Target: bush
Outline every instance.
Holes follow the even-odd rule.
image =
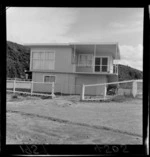
[[[111,84],[113,85],[108,85],[107,90],[107,94],[109,95],[113,95],[117,94],[118,89],[118,85],[116,84]]]
[[[18,97],[15,93],[13,96],[12,94],[12,99],[17,99]]]

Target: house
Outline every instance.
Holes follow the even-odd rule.
[[[55,82],[55,93],[76,94],[80,94],[82,84],[97,84],[117,81],[118,77],[118,66],[113,62],[120,59],[120,53],[118,43],[62,43],[60,44],[29,44],[24,46],[30,47],[30,71],[32,71],[32,80],[36,82]],[[37,91],[49,92],[50,89],[42,84],[39,88],[37,83],[34,86],[34,90]],[[93,94],[97,93],[101,94],[104,89],[98,90],[90,88],[89,94],[93,95]]]

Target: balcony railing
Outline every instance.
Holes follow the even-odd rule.
[[[93,73],[97,74],[95,73],[100,74],[100,73],[103,74],[118,74],[118,65],[113,65],[113,69],[111,70],[110,71],[109,65],[104,65],[96,66],[90,65],[92,66],[83,66],[76,64],[76,66],[75,70],[76,68],[75,72],[84,73]]]

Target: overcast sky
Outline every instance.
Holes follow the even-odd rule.
[[[118,42],[120,50],[121,55],[121,59],[120,63],[126,65],[130,66],[137,69],[142,70],[143,44],[143,18],[144,8],[34,8],[26,7],[28,8],[16,7],[11,7],[7,9],[6,19],[7,29],[7,40],[21,44],[34,43],[45,43],[58,42],[56,43],[65,42]]]

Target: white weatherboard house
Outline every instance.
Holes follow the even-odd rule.
[[[36,82],[55,82],[55,93],[76,94],[80,94],[82,84],[97,84],[110,82],[114,82],[118,80],[118,66],[114,64],[114,61],[120,59],[120,53],[118,43],[72,43],[64,44],[29,44],[24,46],[30,47],[30,70],[32,73],[32,80]],[[49,88],[43,85],[38,86],[38,84],[34,84],[34,90],[36,91],[49,92]],[[103,92],[91,89],[89,94],[93,95],[98,92]]]

